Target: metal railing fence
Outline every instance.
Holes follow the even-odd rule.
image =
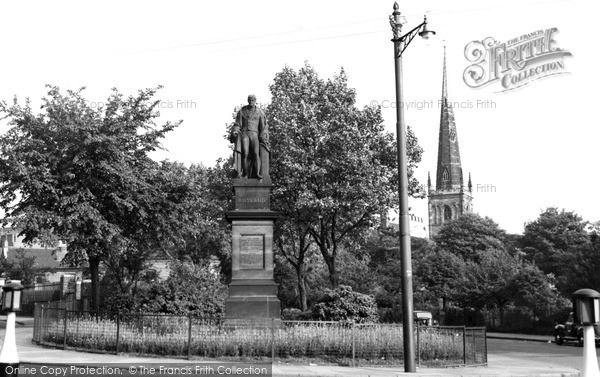
[[[152,314],[98,313],[87,311],[76,311],[39,304],[35,308],[33,341],[40,344],[70,349],[89,350],[108,353],[150,354],[178,357],[226,358],[287,359],[318,359],[352,366],[377,364],[398,365],[403,364],[403,333],[401,324],[361,324],[338,322],[290,321],[269,318],[262,319],[209,318],[201,317]],[[417,326],[415,331],[417,360],[420,365],[433,366],[487,365],[487,351],[485,328],[447,327],[431,327]]]
[[[35,286],[25,287],[22,294],[23,295],[22,302],[23,304],[27,304],[37,302],[59,301],[61,293],[61,283],[52,283]]]

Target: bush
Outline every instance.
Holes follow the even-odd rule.
[[[223,315],[224,309],[224,304],[228,294],[228,287],[220,281],[219,274],[208,267],[189,263],[172,261],[170,275],[166,281],[159,281],[152,284],[146,291],[141,293],[139,310],[146,313],[160,313],[180,315],[190,315],[210,317]]]
[[[288,308],[282,310],[281,318],[282,320],[297,321],[306,321],[311,320],[313,314],[309,311],[303,312],[300,309],[296,308]]]
[[[102,302],[101,311],[109,313],[127,313],[135,311],[136,304],[134,299],[131,294],[124,293],[115,289],[113,290],[107,289],[103,289]]]
[[[375,300],[372,296],[354,292],[350,286],[340,285],[336,290],[326,289],[319,303],[313,306],[312,311],[312,316],[314,320],[327,321],[346,321],[358,323],[362,323],[377,322],[379,318],[377,307]]]

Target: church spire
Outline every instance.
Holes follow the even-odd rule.
[[[469,172],[468,188],[469,192],[472,192],[472,188],[471,173]]]
[[[436,190],[458,190],[462,189],[463,183],[462,171],[458,141],[452,104],[448,99],[448,90],[446,60],[446,51],[444,46],[443,76],[442,81],[442,97],[440,102],[441,106],[438,152],[438,159],[436,179]]]
[[[439,103],[441,109],[438,148],[437,175],[435,190],[431,190],[431,181],[428,175],[429,192],[428,197],[429,221],[429,233],[431,237],[437,234],[446,222],[456,219],[462,215],[473,211],[472,200],[472,185],[470,173],[465,185],[462,169],[455,120],[452,105],[448,95],[448,85],[446,51],[444,47],[444,54],[442,84],[442,97]]]
[[[430,192],[432,188],[431,177],[430,178],[430,173],[428,170],[428,180],[427,178],[428,186],[428,192]]]
[[[444,46],[443,70],[442,91],[442,104],[447,105],[447,99],[448,95],[447,90],[447,80],[446,59],[446,46]]]

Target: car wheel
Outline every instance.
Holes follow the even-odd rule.
[[[556,334],[555,337],[555,343],[558,345],[562,345],[564,342],[564,340],[560,334]]]
[[[584,341],[583,339],[583,335],[581,334],[580,333],[577,337],[577,341],[579,346],[583,346]]]

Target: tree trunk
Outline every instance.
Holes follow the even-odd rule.
[[[304,312],[308,309],[307,303],[306,280],[305,272],[303,267],[301,264],[296,270],[297,274],[298,284],[299,302],[301,310]]]
[[[320,242],[319,248],[328,268],[329,274],[329,278],[333,288],[334,289],[338,288],[339,284],[339,279],[335,264],[335,251],[333,251],[333,254],[330,254],[328,248],[324,246],[324,242]]]
[[[99,310],[100,301],[99,274],[99,270],[100,258],[95,257],[88,258],[91,277],[91,309],[95,311]]]
[[[332,285],[333,289],[335,289],[339,287],[339,278],[337,270],[336,271],[335,261],[332,257],[331,260],[326,262],[328,263],[327,264],[329,272],[329,278]]]

